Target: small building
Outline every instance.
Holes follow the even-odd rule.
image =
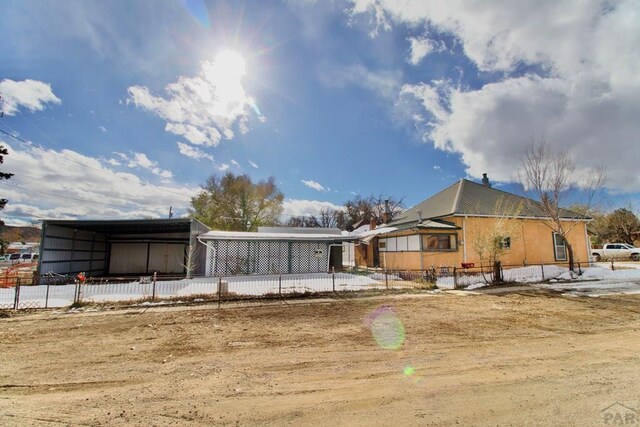
[[[5,252],[6,254],[19,253],[34,253],[38,251],[39,246],[39,242],[25,242],[27,243],[19,242],[12,242],[6,247]]]
[[[356,245],[356,262],[359,266],[382,267],[391,270],[423,270],[435,266],[460,267],[463,263],[478,266],[483,262],[476,247],[480,236],[499,222],[509,218],[510,224],[509,231],[502,237],[506,251],[501,260],[504,265],[519,265],[543,263],[564,263],[568,261],[566,244],[560,236],[552,231],[538,202],[510,193],[492,188],[486,178],[482,184],[462,179],[438,193],[404,212],[388,223],[360,235],[360,245]],[[574,212],[562,210],[562,220],[569,231],[567,239],[572,246],[575,262],[588,262],[590,258],[590,246],[586,226],[590,219]]]
[[[205,275],[210,276],[220,276],[250,274],[275,274],[328,272],[334,270],[339,271],[342,267],[342,243],[355,239],[350,236],[344,235],[337,229],[282,227],[259,228],[259,232],[211,231],[202,235],[198,239],[207,247]]]
[[[50,273],[72,275],[83,272],[90,277],[147,275],[155,273],[166,275],[203,275],[205,266],[205,251],[198,243],[197,236],[206,232],[210,229],[195,219],[141,219],[137,220],[43,220],[39,267],[40,274]]]

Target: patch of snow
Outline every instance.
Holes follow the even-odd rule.
[[[473,284],[465,288],[466,290],[470,290],[479,289],[488,286],[488,284],[484,283],[475,283],[477,284]]]

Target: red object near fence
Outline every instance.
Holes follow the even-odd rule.
[[[476,265],[473,263],[461,263],[462,268],[466,269],[468,268],[472,268]]]

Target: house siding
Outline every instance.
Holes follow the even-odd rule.
[[[386,234],[380,238],[403,236],[417,234],[453,233],[457,235],[458,243],[457,250],[449,252],[418,252],[414,251],[396,252],[380,252],[380,266],[390,270],[416,270],[434,267],[453,266],[460,267],[462,262],[469,262],[479,266],[481,262],[474,247],[474,243],[480,231],[491,227],[497,219],[488,217],[448,217],[443,219],[465,229],[452,231],[434,230],[406,231]],[[566,262],[555,260],[552,236],[552,231],[541,219],[517,219],[514,235],[510,236],[511,240],[511,247],[500,261],[505,265],[516,265]],[[582,221],[577,224],[571,221],[566,221],[564,225],[568,228],[575,224],[566,238],[573,247],[574,258],[575,262],[589,262],[589,249],[585,238],[586,222]],[[371,245],[359,245],[368,251],[367,258],[357,257],[356,262],[360,265],[372,266],[373,241]]]

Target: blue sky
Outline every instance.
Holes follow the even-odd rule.
[[[2,185],[3,196],[11,200],[2,214],[7,223],[20,224],[39,218],[89,217],[94,218],[165,217],[170,207],[184,215],[190,198],[212,173],[247,173],[257,180],[273,175],[286,196],[285,215],[313,214],[323,207],[337,207],[355,195],[383,194],[403,198],[408,208],[461,178],[479,179],[484,171],[501,187],[515,192],[519,156],[532,140],[545,139],[552,148],[568,151],[580,173],[586,174],[603,164],[607,170],[606,208],[638,204],[640,183],[638,171],[640,119],[640,7],[637,1],[495,2],[452,2],[363,0],[339,1],[81,1],[5,0],[0,18],[0,63],[1,129],[21,138],[0,137],[11,150],[2,169],[17,174]]]

